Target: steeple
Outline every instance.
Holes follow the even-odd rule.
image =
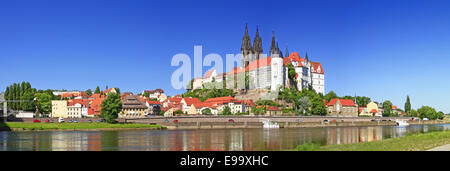
[[[258,59],[259,55],[260,54],[263,52],[262,45],[262,40],[260,36],[259,35],[259,30],[257,25],[257,27],[256,34],[254,39],[253,46],[253,50],[257,56]]]
[[[272,40],[270,52],[271,55],[276,53],[277,49],[275,40],[274,31],[272,31]]]
[[[307,51],[306,52],[305,57],[306,61],[309,61]]]
[[[288,51],[288,46],[286,44],[286,55],[285,53],[286,57],[290,57],[288,56],[290,55]]]
[[[245,27],[245,32],[242,43],[241,52],[247,51],[246,52],[253,50],[252,49],[251,43],[250,41],[250,37],[248,33],[247,23]]]

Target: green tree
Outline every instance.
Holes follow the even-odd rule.
[[[232,114],[231,109],[229,106],[227,106],[223,109],[222,114],[225,115],[231,115]]]
[[[418,116],[418,112],[416,110],[412,109],[411,110],[409,113],[409,116],[413,117],[417,117]]]
[[[101,92],[99,86],[97,86],[94,92],[94,94],[100,94]]]
[[[91,96],[92,94],[92,90],[90,89],[88,89],[85,91],[88,96]]]
[[[408,114],[406,115],[411,115],[409,114],[411,110],[410,98],[408,95],[404,106],[405,112]]]
[[[142,95],[145,97],[149,97],[150,96],[149,92],[144,92]]]
[[[389,100],[385,100],[387,101],[384,101],[382,107],[383,105],[383,115],[386,116],[391,116],[393,112],[392,109],[392,102],[389,101]]]
[[[304,115],[310,114],[309,113],[309,108],[311,107],[311,103],[308,97],[305,96],[300,98],[296,101],[295,105],[296,107],[297,114]]]
[[[173,113],[176,114],[184,114],[182,110],[177,110]]]
[[[23,102],[21,102],[21,106],[22,110],[27,111],[33,111],[35,110],[34,97],[34,93],[32,91],[29,91],[25,92],[23,96],[22,96],[20,100],[23,100]]]
[[[35,95],[38,109],[41,114],[47,115],[51,113],[52,109],[52,103],[51,105],[52,96],[46,93],[38,93]]]
[[[429,106],[422,106],[422,107],[417,110],[417,111],[420,115],[419,116],[421,119],[426,118],[433,120],[437,119],[437,113],[435,109]]]
[[[325,106],[323,101],[318,94],[311,100],[312,111],[311,109],[312,114],[321,115],[326,115],[326,106]]]
[[[368,97],[363,96],[361,97],[362,96],[357,96],[356,98],[358,106],[366,106],[369,102],[370,104],[371,99]]]
[[[206,108],[202,110],[201,113],[205,115],[211,115],[212,113],[210,109],[208,108]]]
[[[287,65],[288,69],[288,76],[289,80],[293,81],[294,80],[297,73],[296,73],[295,69],[291,63],[290,63]]]
[[[331,99],[339,98],[338,97],[334,91],[331,91],[327,93],[324,97],[324,99],[328,102],[330,102]]]
[[[101,105],[102,108],[100,113],[100,117],[105,119],[107,123],[115,123],[115,119],[118,118],[118,115],[122,109],[122,105],[121,98],[120,94],[116,93],[110,93],[105,100],[104,99]]]

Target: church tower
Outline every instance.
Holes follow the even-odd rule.
[[[278,88],[283,87],[284,87],[284,82],[285,82],[284,78],[284,73],[285,73],[283,65],[283,55],[280,50],[277,41],[275,45],[275,37],[273,32],[272,37],[272,43],[270,52],[271,58],[271,90],[274,91],[278,90]]]
[[[253,52],[253,48],[251,44],[250,35],[249,37],[248,31],[247,24],[246,24],[244,37],[243,37],[241,49],[242,58],[241,61],[241,67],[245,68],[246,67],[247,67],[252,60]]]
[[[257,27],[256,34],[254,39],[253,46],[253,51],[255,55],[253,60],[259,60],[263,51],[262,46],[262,40],[260,36],[259,35],[259,30],[257,25]]]

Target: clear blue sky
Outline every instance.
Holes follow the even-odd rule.
[[[1,62],[0,83],[0,90],[4,91],[5,87],[15,82],[28,81],[37,89],[57,89],[80,90],[93,89],[97,86],[119,87],[123,91],[139,92],[145,89],[163,88],[169,95],[181,94],[184,90],[174,90],[170,84],[171,75],[176,68],[170,66],[172,56],[178,53],[188,53],[193,59],[193,45],[203,45],[203,54],[214,53],[239,53],[245,24],[248,23],[250,35],[253,40],[257,24],[259,25],[264,51],[268,52],[273,29],[284,53],[287,44],[290,52],[299,52],[303,58],[306,50],[312,60],[321,62],[325,70],[326,92],[333,90],[340,96],[355,95],[368,96],[377,101],[390,100],[402,109],[407,95],[410,95],[413,108],[429,105],[445,112],[450,112],[449,98],[450,30],[450,1],[380,0],[281,1],[242,1],[238,0],[218,1],[201,1],[97,0],[1,0],[0,5],[0,58]]]

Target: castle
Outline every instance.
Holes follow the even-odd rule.
[[[244,36],[242,41],[241,52],[242,56],[241,61],[241,66],[233,68],[229,73],[218,73],[214,70],[210,70],[202,77],[195,78],[192,83],[193,90],[194,89],[202,88],[204,84],[214,82],[222,82],[220,81],[236,78],[236,74],[248,74],[248,79],[249,83],[244,89],[264,89],[277,90],[281,87],[294,86],[298,89],[308,88],[310,85],[316,92],[324,94],[325,90],[324,71],[320,62],[309,61],[307,52],[304,58],[301,58],[297,52],[289,53],[286,47],[286,56],[283,55],[279,48],[278,44],[275,40],[274,32],[272,32],[272,39],[269,58],[268,56],[263,54],[262,41],[257,27],[255,38],[254,38],[252,46],[250,37],[248,33],[248,29],[246,24]],[[291,64],[295,71],[295,78],[289,79],[289,72],[288,65]]]

